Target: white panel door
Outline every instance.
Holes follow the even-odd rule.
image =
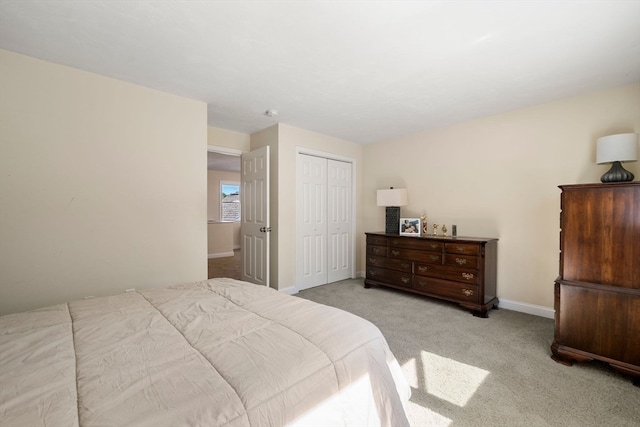
[[[241,174],[241,248],[241,279],[269,287],[269,235],[270,231],[269,206],[269,147],[267,146],[242,155]]]
[[[327,233],[326,207],[327,193],[327,159],[301,154],[299,154],[297,160],[297,192],[298,196],[297,219],[297,275],[298,279],[296,284],[298,289],[305,289],[327,283],[327,249],[326,245]]]
[[[352,273],[352,240],[351,236],[352,224],[352,205],[351,201],[352,179],[352,164],[345,162],[328,159],[327,203],[328,243],[328,283],[350,278]]]
[[[300,290],[345,279],[352,277],[352,163],[339,161],[300,153],[297,158],[297,275],[296,287]]]

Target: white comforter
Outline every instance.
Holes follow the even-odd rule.
[[[0,317],[0,426],[160,426],[191,425],[196,426],[373,425],[408,426],[403,406],[409,398],[409,387],[383,336],[372,323],[346,312],[287,295],[259,286],[229,279],[214,279],[204,282],[73,302],[44,309]]]

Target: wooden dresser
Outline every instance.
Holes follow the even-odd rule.
[[[498,302],[496,295],[497,239],[458,237],[424,237],[379,233],[366,233],[366,270],[365,289],[375,285],[386,286],[454,302],[472,311],[475,316],[487,317],[487,312],[492,308],[497,308]]]
[[[639,385],[640,377],[640,182],[570,185],[561,186],[560,247],[560,265],[559,276],[555,282],[555,335],[551,348],[553,360],[569,365],[575,362],[598,360],[609,364],[616,369],[634,377],[634,384]]]

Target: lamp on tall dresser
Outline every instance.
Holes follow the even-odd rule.
[[[597,164],[612,163],[610,170],[600,177],[602,183],[633,181],[634,175],[622,167],[621,162],[632,162],[638,160],[638,135],[634,133],[627,133],[625,134],[618,134],[602,137],[597,140]]]
[[[399,234],[400,218],[400,206],[406,206],[408,203],[408,193],[406,189],[395,189],[392,187],[388,189],[377,190],[377,206],[386,206],[386,215],[385,232],[388,233]]]

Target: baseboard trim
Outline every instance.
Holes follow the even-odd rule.
[[[547,307],[529,304],[516,301],[513,301],[500,298],[499,301],[499,308],[502,308],[534,315],[551,319],[555,319],[555,310]]]
[[[286,288],[280,289],[277,290],[280,292],[286,293],[290,295],[293,295],[298,293],[298,289],[294,286]]]
[[[234,256],[234,252],[224,252],[220,253],[208,254],[208,257],[209,259],[214,258],[233,257]]]
[[[551,319],[555,319],[555,310],[547,307],[541,306],[515,301],[499,298],[499,307],[510,310],[538,316]],[[358,272],[357,277],[365,278],[364,272]]]

